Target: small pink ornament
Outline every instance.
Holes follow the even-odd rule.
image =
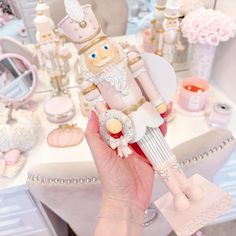
[[[18,150],[12,150],[8,152],[5,154],[5,159],[7,159],[7,163],[10,165],[15,164],[18,160],[21,154],[22,153]]]
[[[207,81],[197,78],[189,78],[183,81],[182,80],[178,101],[179,105],[185,110],[193,112],[198,112],[204,110],[206,106],[207,102],[207,97],[208,97],[207,93],[208,89],[208,85]]]
[[[74,104],[71,98],[67,96],[56,96],[47,101],[44,107],[44,110],[47,116],[48,120],[54,123],[60,123],[65,122],[69,120],[75,115],[75,111]]]
[[[21,155],[21,152],[18,150],[12,150],[8,152],[4,155],[3,153],[0,153],[0,176],[4,176],[5,171],[8,165],[9,166],[14,166],[18,161]]]

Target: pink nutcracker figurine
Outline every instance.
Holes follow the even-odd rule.
[[[103,33],[92,10],[90,5],[81,6],[77,0],[64,0],[65,4],[67,15],[59,24],[59,26],[67,38],[71,40],[75,45],[81,57],[81,68],[84,78],[83,89],[83,93],[86,97],[96,109],[99,115],[101,134],[110,147],[117,150],[120,157],[128,157],[132,151],[127,144],[133,143],[137,143],[149,160],[172,194],[174,212],[182,212],[189,208],[193,202],[197,202],[201,200],[204,195],[201,187],[189,182],[164,138],[159,128],[163,124],[163,120],[159,114],[166,112],[167,106],[159,92],[154,85],[146,69],[144,61],[139,53],[132,49],[125,51],[119,44],[114,42]],[[118,133],[122,130],[122,136],[117,139],[113,138],[110,134]],[[197,225],[194,230],[196,230],[203,225]]]
[[[184,47],[181,41],[180,23],[179,20],[179,6],[174,0],[173,2],[169,2],[166,6],[165,14],[165,18],[162,23],[162,27],[160,27],[158,37],[159,41],[158,39],[156,46],[157,47],[156,54],[160,56],[163,56],[169,63],[173,64],[174,62],[174,58],[177,52],[179,51],[183,51]]]
[[[163,38],[162,36],[164,31],[163,28],[163,20],[165,19],[165,15],[166,5],[167,0],[156,0],[156,10],[154,16],[154,17],[151,21],[151,40],[154,45],[156,55],[162,56],[162,51],[160,47],[158,46],[163,44]]]
[[[40,61],[41,67],[46,70],[50,78],[51,85],[54,89],[53,95],[57,95],[61,93],[68,93],[67,88],[68,81],[67,74],[70,68],[69,65],[69,59],[71,58],[71,54],[68,49],[64,45],[64,43],[57,31],[55,29],[55,25],[51,18],[48,17],[41,12],[37,12],[37,16],[35,17],[34,22],[37,31],[36,34],[36,39],[38,43],[36,46],[37,50],[37,54]]]

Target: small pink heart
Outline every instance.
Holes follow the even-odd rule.
[[[5,159],[8,165],[9,164],[15,164],[18,160],[21,154],[19,150],[12,150],[8,152],[5,154]]]

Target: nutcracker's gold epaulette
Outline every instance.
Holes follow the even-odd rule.
[[[128,64],[130,66],[134,65],[135,64],[143,58],[139,55],[136,56],[136,57],[129,59]]]
[[[97,89],[97,86],[94,84],[91,85],[82,91],[82,94],[85,95],[86,95],[93,91]]]

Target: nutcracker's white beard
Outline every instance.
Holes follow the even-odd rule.
[[[103,68],[103,72],[99,74],[94,74],[90,72],[85,64],[83,58],[81,61],[81,68],[82,74],[85,80],[91,81],[93,83],[98,84],[104,81],[105,81],[111,84],[116,90],[124,95],[128,95],[127,76],[127,60],[125,57],[120,63],[116,64],[111,64]]]

